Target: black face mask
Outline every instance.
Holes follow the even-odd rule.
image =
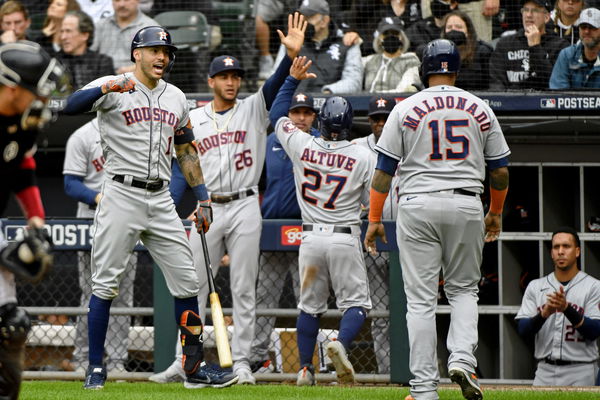
[[[309,23],[307,26],[306,30],[304,34],[305,41],[311,41],[315,34],[315,26]]]
[[[389,35],[384,38],[382,42],[382,46],[385,52],[395,54],[402,45],[402,43],[397,35]]]
[[[439,0],[433,0],[430,5],[431,11],[433,16],[438,19],[442,19],[445,15],[451,11],[450,4],[450,3],[447,4],[442,2]]]
[[[466,44],[467,39],[465,33],[461,31],[451,30],[445,34],[446,39],[450,40],[455,43],[456,46],[460,46]]]

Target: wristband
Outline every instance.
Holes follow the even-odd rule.
[[[502,190],[498,190],[490,187],[490,194],[491,200],[490,207],[489,211],[494,214],[501,214],[504,206],[505,199],[507,194],[508,188]]]
[[[573,308],[571,304],[568,304],[566,309],[562,312],[565,316],[571,323],[574,327],[578,327],[578,325],[582,322],[583,318],[583,316],[578,313],[575,308]]]
[[[381,193],[372,188],[370,190],[370,199],[369,222],[377,223],[381,222],[384,204],[387,197],[389,193]]]
[[[196,186],[192,187],[192,190],[197,200],[202,201],[208,200],[209,198],[207,190],[205,184],[201,184]]]

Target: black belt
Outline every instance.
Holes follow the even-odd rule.
[[[350,227],[344,226],[334,226],[333,231],[335,233],[341,233],[350,234],[352,233],[352,229]],[[302,227],[303,231],[308,232],[313,231],[313,225],[311,224],[303,224]]]
[[[551,365],[562,366],[577,364],[587,363],[588,362],[580,361],[573,361],[559,360],[555,360],[548,358],[541,360],[546,363]]]
[[[476,197],[477,195],[477,193],[469,191],[462,189],[458,188],[460,189],[453,189],[454,194],[457,194],[471,196]]]
[[[232,201],[237,200],[241,198],[241,194],[239,193],[235,193],[230,195],[225,195],[211,194],[211,200],[213,203],[222,204],[228,203]],[[246,196],[251,196],[255,194],[255,193],[254,189],[248,189],[244,192],[241,192],[246,194]]]
[[[131,186],[133,187],[145,189],[152,192],[157,191],[163,188],[165,181],[159,180],[161,181],[155,181],[147,182],[139,180],[133,178],[131,182]],[[115,175],[112,179],[117,182],[121,183],[125,183],[125,175]]]

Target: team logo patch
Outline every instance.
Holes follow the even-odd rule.
[[[168,36],[167,32],[163,31],[162,31],[160,32],[159,33],[159,39],[162,40],[166,41],[168,37]]]
[[[549,109],[553,109],[557,107],[557,102],[555,98],[543,98],[541,99],[540,100],[540,107],[542,108]]]
[[[385,99],[381,98],[376,101],[377,107],[378,108],[385,108],[387,103],[387,101]]]
[[[288,120],[289,121],[284,122],[282,127],[285,133],[290,133],[297,130],[298,129],[292,121]]]
[[[306,95],[302,94],[298,94],[297,96],[296,94],[296,101],[299,102],[306,102],[307,98]]]
[[[302,232],[301,226],[281,226],[281,245],[286,246],[297,246],[301,244]]]
[[[442,61],[440,67],[442,71],[443,72],[447,72],[448,70],[448,62],[446,61]]]
[[[224,65],[227,66],[234,66],[234,60],[232,58],[228,57],[224,59],[223,58]]]
[[[19,146],[17,142],[15,141],[11,141],[5,148],[3,154],[4,161],[8,163],[9,162],[14,159],[17,155],[19,150]]]

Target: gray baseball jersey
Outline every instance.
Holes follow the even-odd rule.
[[[95,117],[93,120],[85,124],[74,132],[69,138],[67,143],[66,148],[63,170],[63,175],[71,175],[83,177],[83,184],[87,187],[95,191],[100,192],[104,176],[103,170],[105,161],[100,143],[100,132],[98,126],[98,121]],[[95,208],[91,208],[87,203],[78,202],[78,207],[76,216],[79,218],[94,218]]]
[[[300,301],[298,308],[309,314],[319,314],[326,311],[330,280],[336,297],[336,306],[343,311],[352,307],[372,308],[362,246],[360,239],[360,220],[361,204],[368,205],[371,179],[375,163],[368,149],[346,141],[328,141],[323,138],[315,138],[299,130],[288,117],[281,117],[275,127],[276,135],[293,164],[296,192],[303,220],[303,232],[299,255],[299,271],[301,279]]]
[[[397,104],[390,115],[375,149],[397,160],[401,160],[400,195],[407,193],[422,193],[459,188],[468,188],[477,193],[483,193],[483,181],[485,177],[485,160],[494,160],[507,157],[510,153],[496,117],[493,112],[484,101],[464,90],[450,86],[436,86],[422,91]]]

